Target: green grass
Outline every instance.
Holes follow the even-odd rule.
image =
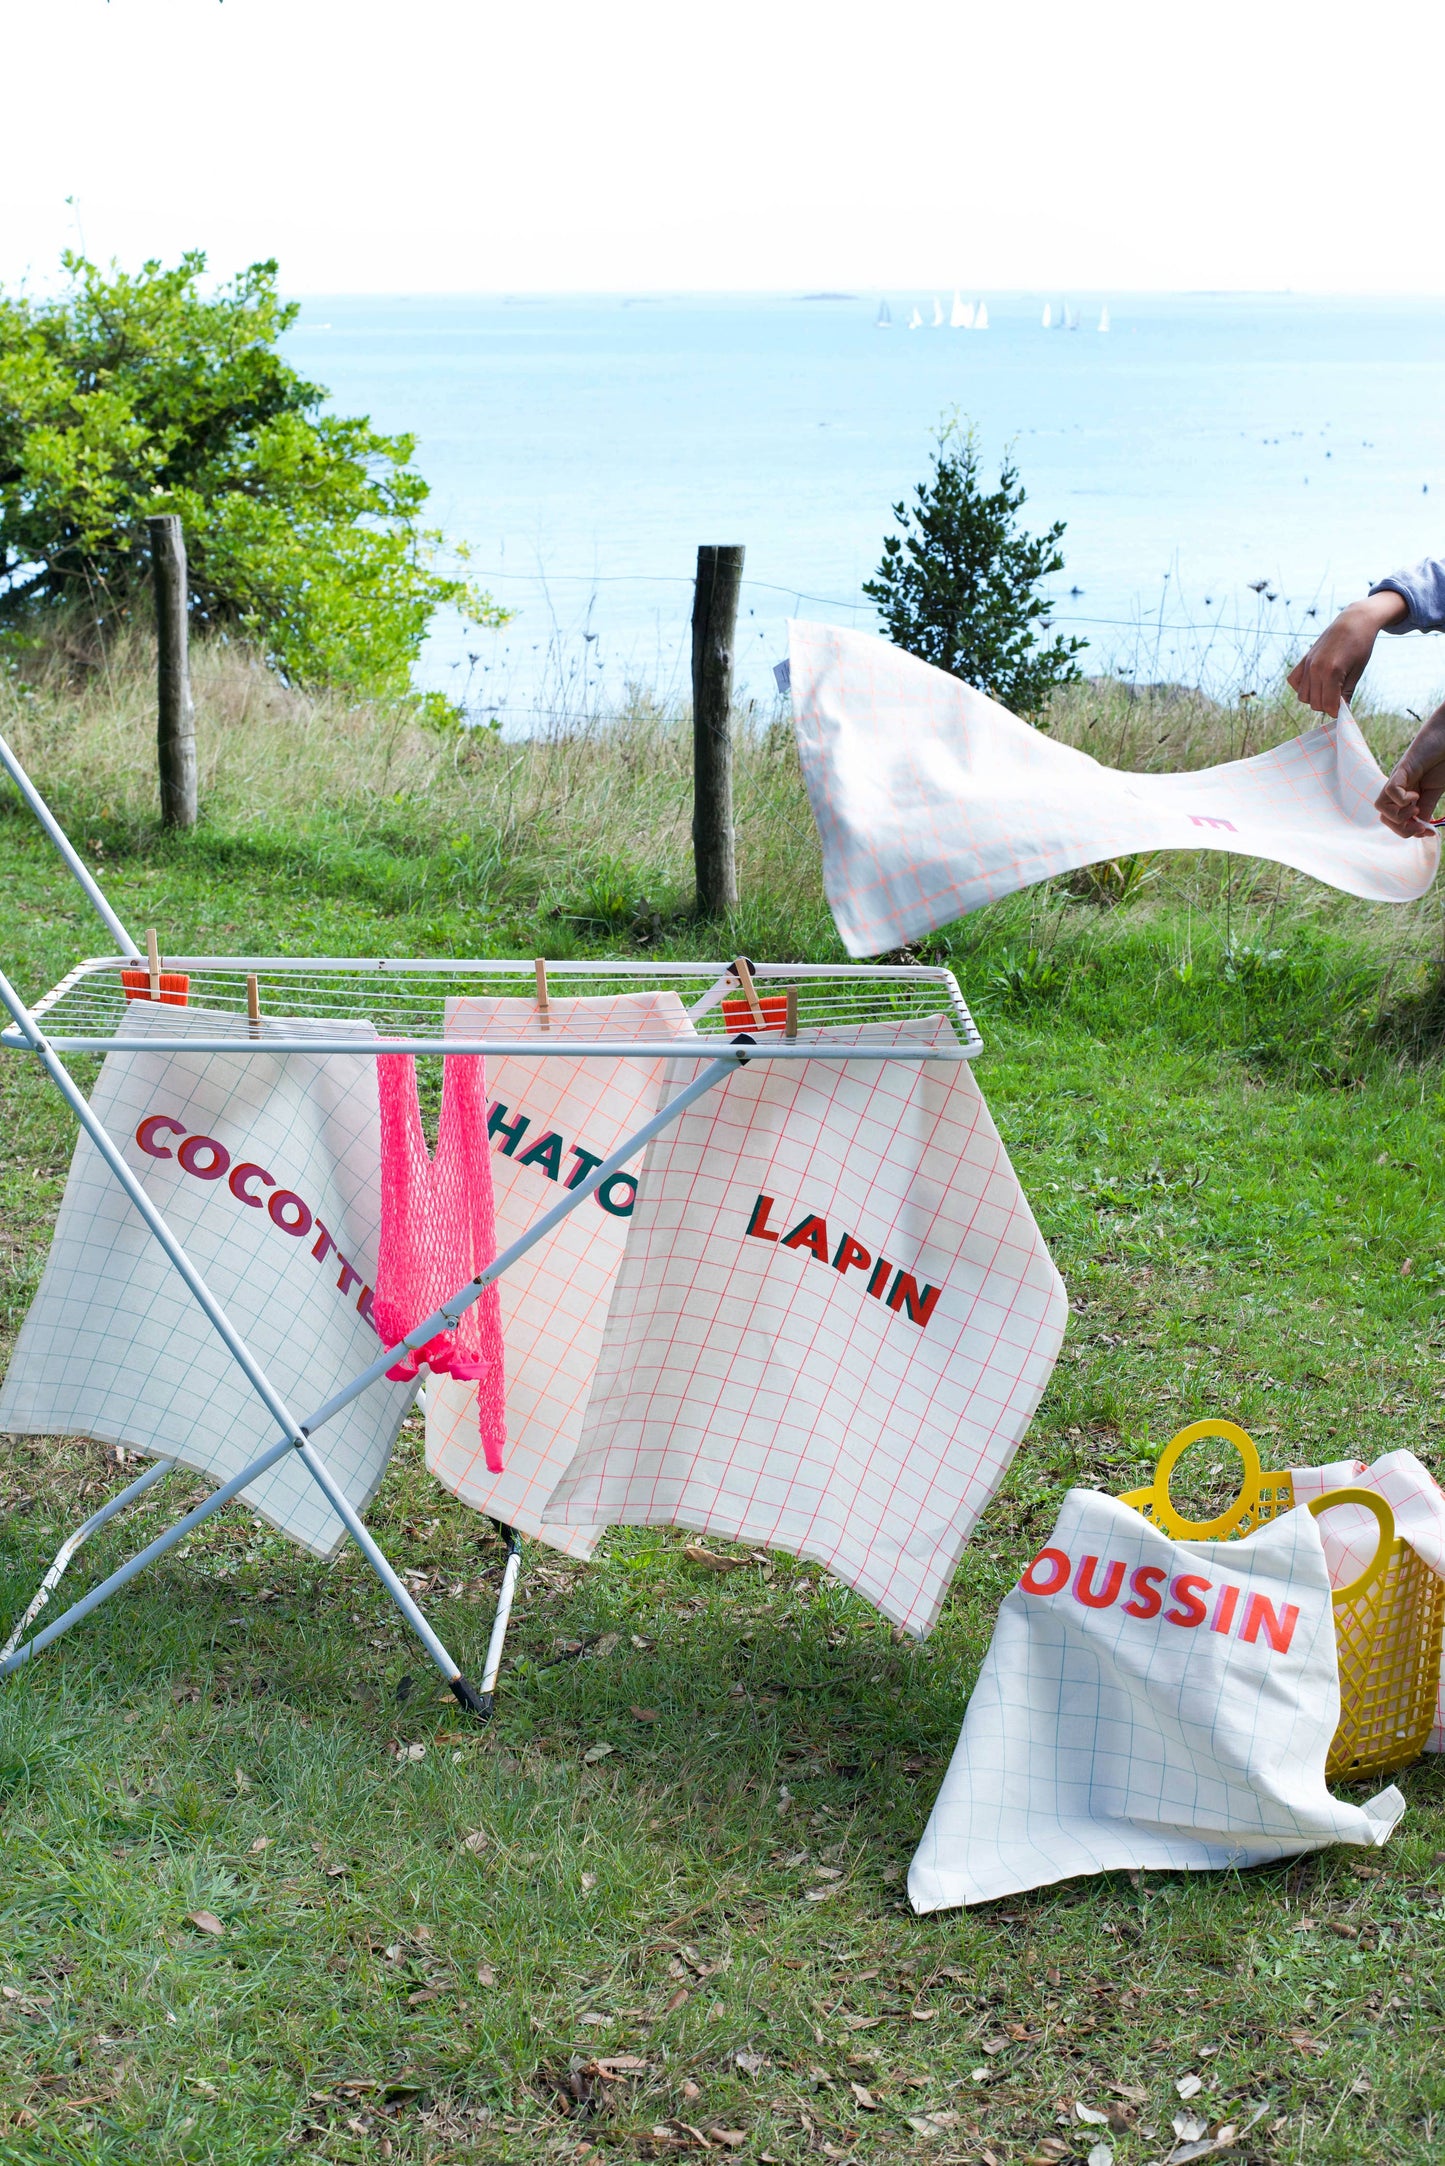
[[[1434,996],[1438,906],[1376,912],[1264,867],[1179,859],[1112,911],[1061,885],[995,908],[941,939],[986,1030],[979,1076],[1071,1293],[1074,1317],[1052,1386],[928,1643],[907,1643],[825,1575],[781,1557],[712,1575],[685,1560],[682,1533],[618,1532],[587,1567],[530,1546],[501,1704],[489,1731],[463,1722],[354,1552],[319,1567],[232,1509],[0,1693],[0,2161],[562,2161],[712,2152],[753,2160],[1081,2161],[1103,2135],[1122,2166],[1169,2156],[1178,2077],[1196,2071],[1209,2124],[1256,2122],[1229,2156],[1262,2163],[1433,2161],[1445,2126],[1445,1769],[1429,1759],[1400,1777],[1410,1810],[1383,1853],[1340,1851],[1242,1875],[1104,1875],[961,1913],[914,1919],[901,1888],[1003,1593],[1075,1481],[1124,1490],[1180,1424],[1208,1412],[1242,1420],[1279,1464],[1410,1447],[1439,1469],[1445,1115]],[[471,775],[414,735],[391,752],[431,778],[403,798],[306,767],[292,734],[292,796],[257,751],[249,793],[216,767],[207,825],[184,842],[154,832],[142,735],[101,700],[36,707],[5,718],[104,872],[121,914],[178,947],[347,952],[752,952],[794,960],[836,955],[795,767],[764,735],[744,762],[744,910],[735,926],[700,931],[682,917],[685,797],[670,724],[646,716],[613,746],[482,747]],[[468,1668],[478,1666],[503,1558],[489,1527],[428,1482],[409,1428],[370,1522]],[[0,1333],[9,1341],[38,1278],[73,1136],[28,1062],[0,1059]],[[121,1479],[92,1444],[0,1439],[0,1620],[25,1599],[61,1533]],[[73,891],[19,811],[0,801],[5,967],[33,994],[101,943]],[[110,1566],[199,1488],[176,1479],[73,1568],[77,1587]],[[1218,1493],[1229,1468],[1206,1452],[1184,1492]],[[493,762],[511,759],[530,793],[511,815]],[[1113,2132],[1072,2119],[1074,2100],[1117,2115]],[[345,723],[371,760],[382,721]]]

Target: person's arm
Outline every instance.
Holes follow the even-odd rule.
[[[1440,706],[1423,725],[1395,767],[1375,802],[1383,823],[1402,838],[1430,836],[1438,831],[1427,822],[1445,791],[1445,705]]]
[[[1379,632],[1411,629],[1412,602],[1395,585],[1382,581],[1366,598],[1346,607],[1289,674],[1287,681],[1303,703],[1317,713],[1337,717],[1341,701],[1351,699],[1371,655]],[[1438,566],[1445,586],[1445,563]]]

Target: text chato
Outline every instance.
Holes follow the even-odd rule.
[[[1126,1561],[1115,1559],[1103,1564],[1097,1555],[1085,1555],[1075,1564],[1064,1550],[1045,1546],[1028,1566],[1019,1583],[1022,1592],[1037,1597],[1061,1597],[1098,1611],[1118,1606],[1124,1615],[1141,1622],[1157,1621],[1184,1629],[1207,1628],[1253,1644],[1262,1638],[1274,1652],[1287,1653],[1300,1614],[1298,1605],[1286,1603],[1277,1608],[1263,1593],[1249,1592],[1233,1582],[1216,1583],[1204,1574],[1185,1572],[1172,1575],[1165,1566],[1141,1564],[1131,1571]]]
[[[306,1239],[315,1234],[309,1253],[320,1262],[332,1255],[340,1265],[336,1289],[344,1295],[359,1287],[355,1305],[362,1318],[375,1329],[371,1307],[373,1290],[341,1253],[330,1231],[295,1190],[281,1187],[271,1173],[251,1160],[234,1161],[225,1145],[211,1136],[188,1133],[185,1124],[168,1113],[153,1113],[141,1121],[134,1135],[140,1150],[155,1159],[173,1159],[183,1171],[202,1181],[224,1181],[231,1195],[243,1206],[265,1211],[273,1225],[291,1238]]]

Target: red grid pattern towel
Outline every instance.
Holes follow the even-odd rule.
[[[800,758],[822,842],[827,899],[850,955],[882,953],[1021,887],[1084,865],[1140,851],[1210,848],[1277,860],[1356,896],[1393,903],[1416,899],[1430,887],[1440,858],[1437,838],[1402,840],[1383,827],[1373,805],[1384,778],[1346,708],[1337,720],[1262,754],[1198,772],[1148,775],[1117,772],[1035,730],[977,691],[873,636],[796,621],[791,629],[791,688]]]
[[[933,1624],[974,1521],[998,1486],[1048,1379],[1064,1330],[1067,1298],[968,1066],[898,1062],[753,1062],[700,1101],[651,1144],[578,1453],[547,1507],[549,1519],[590,1523],[675,1523],[816,1558],[901,1624],[920,1633]],[[942,1021],[865,1031],[869,1041],[950,1043],[952,1030]]]

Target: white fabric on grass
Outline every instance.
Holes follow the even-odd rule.
[[[1385,779],[1346,707],[1334,721],[1248,759],[1188,773],[1136,774],[1116,771],[1030,727],[981,693],[872,635],[796,621],[789,627],[792,703],[803,771],[822,842],[825,892],[848,953],[862,957],[890,950],[1014,890],[1081,866],[1141,851],[1209,848],[1277,860],[1356,896],[1391,903],[1416,899],[1429,888],[1440,858],[1437,838],[1403,840],[1382,826],[1373,802]]]
[[[1021,1582],[1006,1595],[950,1767],[909,1872],[909,1895],[917,1911],[973,1904],[1087,1873],[1123,1868],[1183,1870],[1250,1866],[1334,1843],[1382,1845],[1405,1807],[1393,1785],[1361,1807],[1334,1799],[1324,1784],[1325,1761],[1340,1715],[1330,1579],[1318,1525],[1306,1510],[1290,1511],[1242,1541],[1174,1541],[1121,1500],[1078,1489],[1069,1493],[1046,1550],[1066,1558],[1069,1570],[1054,1593],[1029,1593]],[[1263,1629],[1245,1638],[1250,1596],[1258,1594],[1284,1622],[1290,1604],[1299,1611],[1283,1652]],[[1153,1616],[1129,1615],[1136,1573],[1151,1567],[1161,1602]],[[1125,1574],[1113,1602],[1090,1608],[1076,1590],[1107,1592],[1110,1566],[1122,1559]],[[1197,1574],[1191,1602],[1175,1582]],[[1239,1589],[1221,1629],[1227,1588]],[[1038,1574],[1045,1585],[1058,1568],[1048,1561]]]

